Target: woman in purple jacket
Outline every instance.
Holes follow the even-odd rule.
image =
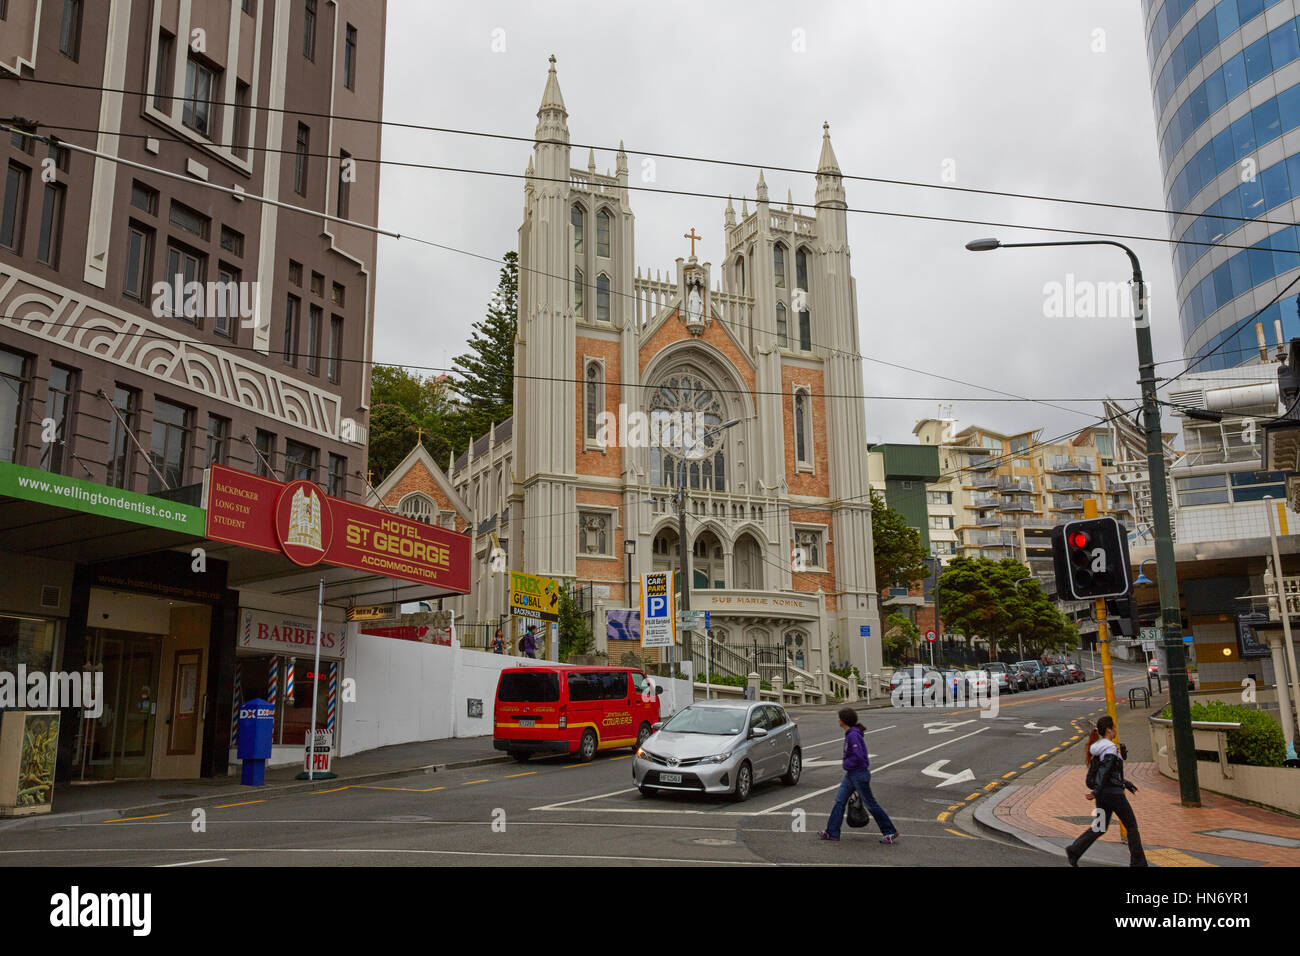
[[[857,791],[865,806],[876,821],[882,833],[881,844],[892,844],[897,842],[899,833],[884,810],[876,801],[869,786],[870,776],[868,753],[864,737],[864,728],[858,721],[856,711],[846,707],[838,712],[840,727],[845,730],[843,765],[845,775],[840,785],[826,829],[819,835],[822,840],[838,841],[846,806],[851,793]]]

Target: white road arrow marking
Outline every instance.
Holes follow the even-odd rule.
[[[804,757],[802,764],[803,768],[832,767],[840,767],[843,761],[831,758],[810,758]]]
[[[972,718],[968,720],[960,721],[932,722],[923,724],[923,726],[931,735],[949,732],[963,725],[975,722]]]
[[[1030,722],[1024,725],[1026,730],[1034,730],[1040,733],[1046,733],[1052,731],[1060,730],[1061,728],[1055,725],[1043,728],[1038,727],[1034,722]]]
[[[937,789],[960,783],[972,781],[975,779],[973,772],[968,768],[958,773],[945,773],[941,768],[950,762],[946,758],[933,763],[922,770],[923,775],[939,778],[943,781],[937,785]]]

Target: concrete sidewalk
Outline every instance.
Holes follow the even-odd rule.
[[[1168,694],[1153,695],[1150,709],[1131,709],[1124,699],[1117,706],[1119,736],[1130,752],[1125,775],[1139,790],[1130,796],[1147,859],[1152,866],[1300,866],[1300,819],[1201,790],[1201,808],[1183,808],[1177,781],[1163,777],[1153,761],[1146,718],[1167,704]],[[1005,787],[976,807],[974,817],[979,825],[1058,857],[1066,865],[1065,848],[1090,826],[1093,802],[1086,799],[1084,753],[1081,747],[1070,747],[1056,758],[1025,774],[1018,785]],[[1128,865],[1128,846],[1121,842],[1118,820],[1089,850],[1079,865]],[[1091,715],[1093,721],[1106,711],[1102,707]]]
[[[394,745],[332,760],[336,778],[312,781],[295,779],[302,770],[301,765],[267,768],[264,787],[241,786],[238,760],[232,763],[233,774],[225,777],[178,780],[127,780],[86,784],[65,783],[56,785],[53,801],[54,813],[0,820],[0,832],[17,828],[44,828],[138,816],[215,803],[266,799],[293,793],[424,773],[429,773],[508,761],[510,757],[494,749],[492,735]]]

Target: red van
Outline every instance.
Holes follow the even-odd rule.
[[[659,694],[663,692],[642,671],[624,667],[552,665],[509,668],[501,672],[494,705],[494,747],[522,762],[537,753],[576,754],[582,762],[590,761],[598,750],[638,747],[651,733],[652,725],[660,720]]]

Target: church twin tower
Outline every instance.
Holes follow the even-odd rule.
[[[809,671],[863,658],[865,625],[870,671],[880,670],[880,625],[874,572],[860,347],[841,173],[824,124],[812,216],[771,202],[760,170],[754,210],[728,202],[725,213],[725,256],[719,268],[696,259],[694,227],[685,234],[693,253],[664,274],[634,269],[635,227],[628,156],[620,143],[613,175],[597,173],[593,151],[584,169],[572,168],[568,116],[552,56],[540,107],[519,235],[519,285],[512,465],[510,567],[592,584],[597,603],[608,609],[636,607],[635,579],[643,571],[679,567],[675,486],[684,474],[689,492],[686,530],[692,557],[692,607],[709,610],[720,643],[781,649]],[[656,429],[629,427],[628,418],[667,420],[679,412],[705,427],[740,421],[696,443],[683,462],[679,447],[647,447]],[[638,180],[654,163],[637,161]]]

